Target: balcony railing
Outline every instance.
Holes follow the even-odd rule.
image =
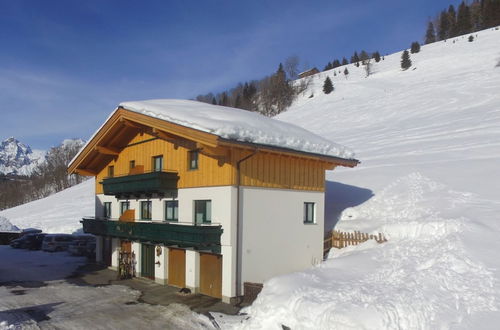
[[[153,193],[165,195],[176,195],[177,191],[177,184],[179,177],[176,172],[152,172],[104,178],[102,182],[105,195],[113,195],[117,197],[138,196],[142,194],[153,194]]]
[[[201,250],[210,250],[215,253],[220,253],[220,238],[223,231],[221,225],[216,224],[208,225],[199,225],[180,223],[142,222],[128,222],[98,219],[89,217],[82,219],[83,231],[87,233],[102,236],[107,236],[155,244],[162,244],[168,246],[191,247]]]

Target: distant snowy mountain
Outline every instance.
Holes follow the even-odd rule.
[[[18,140],[14,137],[10,137],[0,143],[0,175],[30,175],[37,166],[45,162],[46,158],[50,153],[50,152],[39,150],[33,150],[28,146]],[[64,150],[79,149],[86,143],[81,139],[66,139],[58,146]]]
[[[11,175],[29,175],[37,165],[44,161],[45,153],[44,151],[37,150],[33,150],[28,146],[22,143],[12,136],[0,143],[0,174]]]

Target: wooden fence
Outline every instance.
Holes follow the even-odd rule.
[[[353,245],[357,245],[368,240],[372,239],[379,243],[383,243],[387,241],[383,234],[379,233],[376,235],[364,233],[358,231],[350,232],[344,232],[333,230],[324,238],[324,256],[326,256],[332,247],[337,248],[342,248]]]

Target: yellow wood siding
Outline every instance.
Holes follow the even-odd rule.
[[[252,153],[247,150],[232,147],[225,162],[221,162],[217,158],[203,154],[203,149],[199,154],[197,170],[188,170],[189,149],[179,146],[175,148],[174,144],[144,133],[136,135],[117,157],[104,167],[96,177],[96,194],[104,193],[100,183],[108,174],[108,166],[114,166],[114,176],[127,175],[129,172],[129,161],[134,160],[136,166],[144,166],[145,173],[151,171],[153,164],[152,157],[163,155],[163,170],[168,171],[174,171],[178,173],[180,178],[178,184],[178,188],[236,185],[238,181],[236,167],[238,161]],[[241,163],[240,184],[244,186],[320,191],[324,191],[325,170],[332,165],[322,161],[268,152],[260,151]]]
[[[220,165],[217,159],[204,155],[200,152],[198,159],[198,170],[188,170],[188,154],[189,150],[180,146],[176,148],[172,143],[160,139],[156,139],[152,136],[147,134],[139,134],[131,140],[128,147],[124,148],[117,158],[113,160],[105,167],[101,171],[96,177],[96,194],[103,193],[102,184],[99,183],[107,176],[108,166],[114,166],[114,176],[127,175],[129,171],[129,161],[134,160],[136,166],[144,166],[144,171],[148,172],[152,171],[153,163],[152,157],[157,156],[163,156],[163,167],[164,171],[173,171],[177,172],[180,178],[178,184],[178,188],[230,185],[234,184],[234,180],[233,167],[228,162]]]
[[[294,157],[272,153],[259,152],[241,164],[241,179],[240,184],[244,186],[254,186],[270,188],[293,189],[301,190],[324,191],[325,171],[329,164],[319,161],[303,158]],[[238,159],[242,159],[249,152],[233,151],[234,156],[233,161],[235,165]]]

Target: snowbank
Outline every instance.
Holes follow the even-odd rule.
[[[359,230],[376,233],[382,231],[390,241],[380,245],[371,240],[359,246],[332,251],[328,260],[318,267],[307,271],[275,278],[265,283],[263,291],[253,305],[246,310],[251,316],[244,329],[280,329],[280,324],[296,329],[425,329],[471,328],[466,320],[483,313],[497,313],[499,306],[496,274],[487,268],[469,252],[463,237],[469,235],[473,236],[481,224],[463,215],[471,203],[482,203],[485,208],[492,206],[470,194],[456,192],[417,173],[413,173],[395,181],[370,201],[356,208],[345,211],[337,228],[344,231]]]
[[[19,231],[19,228],[12,224],[7,218],[0,216],[0,232],[2,232],[15,231],[13,232]]]
[[[0,217],[4,217],[13,224],[21,229],[30,227],[37,228],[50,233],[72,233],[83,228],[80,222],[83,216],[93,216],[95,213],[95,187],[94,180],[90,179],[79,184],[42,199],[34,201],[12,208],[0,211]]]

